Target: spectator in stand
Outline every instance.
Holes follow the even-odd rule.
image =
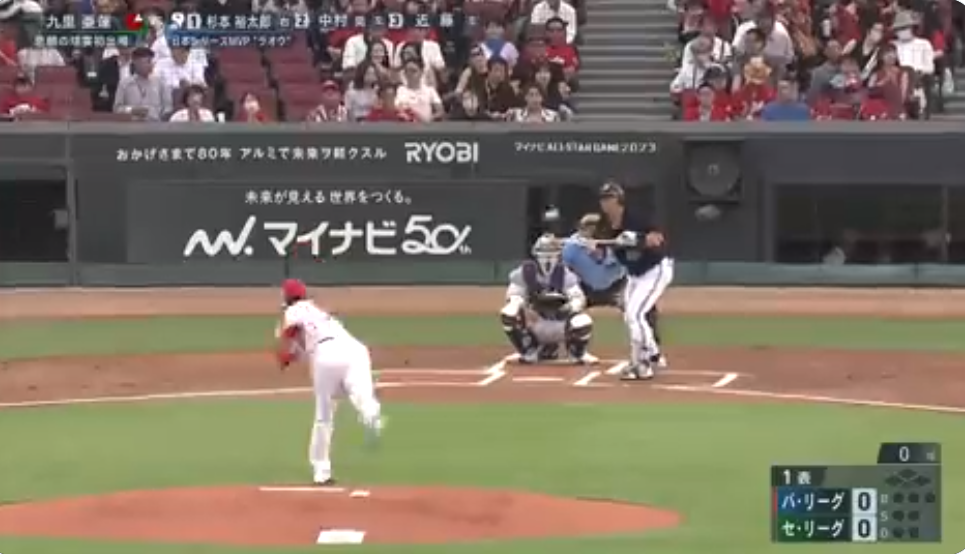
[[[870,91],[875,91],[886,105],[891,119],[904,119],[906,110],[906,106],[911,94],[910,71],[899,66],[897,53],[894,45],[888,44],[881,47],[877,58],[877,62],[873,70],[867,79],[867,85]]]
[[[353,80],[344,95],[344,102],[350,120],[357,121],[365,119],[376,103],[378,98],[377,86],[380,81],[380,75],[375,66],[369,60],[357,67]]]
[[[684,3],[682,12],[680,12],[680,22],[678,26],[678,41],[684,46],[696,38],[700,34],[702,23],[705,18],[705,3],[701,0],[688,0]]]
[[[566,120],[573,114],[573,108],[569,105],[570,97],[570,89],[563,78],[561,69],[553,64],[547,63],[537,68],[533,84],[539,89],[543,99],[543,103],[545,107],[559,113],[561,119]]]
[[[815,119],[854,120],[864,98],[864,92],[860,69],[857,62],[854,58],[844,57],[841,62],[840,72],[835,76],[814,105]]]
[[[366,121],[377,122],[415,122],[417,119],[416,115],[410,110],[406,108],[400,108],[396,101],[396,95],[397,87],[394,83],[384,82],[379,85],[379,100],[377,104],[370,112],[366,118]]]
[[[157,60],[154,71],[166,86],[172,89],[185,89],[193,84],[203,88],[207,86],[205,79],[205,68],[191,58],[189,49],[182,47],[171,48],[171,57]]]
[[[160,61],[171,57],[171,51],[168,44],[165,32],[165,14],[160,8],[154,8],[145,12],[144,18],[148,32],[145,42],[153,52],[155,61]]]
[[[813,102],[823,93],[828,89],[832,80],[840,74],[842,57],[841,46],[836,40],[832,39],[827,42],[824,49],[824,63],[811,72],[810,85],[808,91],[809,102]]]
[[[858,4],[853,0],[839,0],[839,2],[830,6],[832,36],[841,46],[842,55],[850,56],[857,47],[862,38],[862,30],[858,12]]]
[[[708,83],[704,83],[697,90],[695,96],[694,101],[689,103],[683,110],[683,121],[710,121],[721,122],[730,120],[729,111],[727,107],[722,105],[717,101],[716,92],[712,86]]]
[[[543,96],[538,86],[532,84],[524,87],[524,106],[517,108],[513,108],[506,113],[506,121],[525,123],[551,123],[560,121],[560,116],[558,112],[545,108]]]
[[[713,19],[705,18],[701,24],[699,35],[687,43],[683,51],[683,56],[681,62],[681,66],[692,65],[694,62],[693,57],[694,55],[692,46],[703,37],[705,42],[710,41],[709,56],[710,61],[721,66],[728,67],[732,61],[733,53],[731,44],[719,37],[717,24]]]
[[[399,86],[396,92],[396,103],[402,110],[408,110],[415,115],[417,121],[424,123],[440,120],[444,115],[444,111],[442,101],[436,89],[424,83],[422,74],[425,69],[423,64],[417,59],[412,59],[405,62],[403,69],[403,84]]]
[[[428,29],[418,27],[408,28],[406,41],[396,49],[394,66],[401,68],[405,60],[403,54],[407,50],[413,53],[423,63],[426,82],[434,86],[438,83],[445,83],[448,79],[446,72],[446,63],[439,43],[430,38]]]
[[[469,62],[468,66],[462,71],[455,89],[455,94],[460,95],[469,91],[474,92],[478,98],[486,93],[486,87],[488,68],[487,60],[485,52],[482,47],[477,45],[471,50]]]
[[[112,112],[116,96],[116,92],[120,81],[130,76],[131,72],[133,49],[128,47],[117,48],[116,55],[103,58],[97,70],[97,75],[91,86],[92,104],[95,111]]]
[[[724,111],[728,118],[732,117],[732,111],[734,104],[734,100],[730,90],[730,84],[729,73],[726,68],[719,66],[712,66],[705,74],[705,83],[710,85],[714,93],[714,102],[716,107]],[[696,99],[687,101],[693,103]]]
[[[916,23],[911,12],[901,11],[895,17],[893,28],[896,39],[895,43],[898,59],[901,66],[910,69],[913,73],[913,87],[909,104],[910,115],[914,118],[926,118],[929,105],[930,89],[934,79],[935,67],[934,63],[935,55],[931,41],[915,36],[914,31]]]
[[[0,112],[4,117],[16,119],[27,113],[45,113],[50,109],[46,100],[35,93],[31,80],[26,74],[20,74],[14,80],[12,89],[4,94],[0,100]]]
[[[765,121],[809,121],[811,117],[811,108],[805,103],[800,101],[797,82],[792,79],[783,79],[778,83],[777,94],[776,98],[765,105],[761,111],[761,119]]]
[[[545,56],[548,61],[561,67],[565,81],[571,85],[575,85],[575,77],[579,67],[579,58],[575,46],[566,42],[566,22],[560,18],[550,18],[545,25],[546,41]]]
[[[704,81],[707,70],[715,65],[712,61],[711,49],[712,45],[711,41],[705,37],[697,37],[689,46],[691,55],[687,57],[688,63],[682,65],[670,85],[670,92],[675,98],[679,99],[681,95],[687,91],[695,91]]]
[[[359,30],[349,26],[332,30],[325,35],[324,42],[325,51],[319,60],[330,65],[334,69],[342,69],[346,45],[349,39],[359,34]],[[369,0],[351,0],[345,13],[350,22],[355,17],[368,17],[371,7]],[[357,50],[350,55],[350,63],[359,64],[365,57],[365,52],[359,53],[356,46],[352,46]],[[391,54],[393,48],[390,43],[386,50]]]
[[[458,100],[451,113],[450,119],[460,121],[487,122],[493,121],[493,118],[487,113],[481,109],[481,102],[479,97],[473,90],[467,90],[460,95]]]
[[[438,89],[439,79],[439,74],[435,71],[425,66],[424,61],[419,54],[420,48],[416,43],[405,43],[398,48],[397,55],[399,62],[396,67],[396,81],[400,84],[404,82],[403,68],[406,63],[410,61],[416,61],[423,65],[422,78],[423,84],[434,89]]]
[[[321,87],[321,99],[320,104],[313,109],[306,118],[308,122],[318,123],[323,122],[345,122],[350,121],[348,111],[342,100],[342,95],[339,85],[333,80],[326,80]]]
[[[500,58],[506,61],[510,67],[515,65],[519,57],[519,53],[515,45],[506,39],[506,30],[503,22],[497,19],[492,19],[486,23],[485,31],[486,35],[480,46],[484,53],[486,60],[496,57]]]
[[[365,60],[367,55],[370,44],[381,43],[385,48],[387,54],[391,56],[394,46],[393,44],[385,35],[386,30],[384,21],[382,17],[372,17],[368,23],[368,30],[364,33],[356,34],[346,40],[342,54],[342,62],[341,66],[343,70],[349,70],[356,67]]]
[[[866,80],[871,76],[878,64],[879,58],[883,45],[884,35],[885,29],[883,23],[877,22],[872,25],[865,34],[860,45],[854,50],[853,54],[862,69],[862,76]]]
[[[206,91],[204,87],[197,85],[189,85],[183,92],[182,103],[184,107],[173,113],[168,121],[173,122],[216,122],[215,116],[211,110],[203,106]]]
[[[761,56],[774,73],[782,74],[784,69],[794,61],[794,46],[787,29],[783,23],[776,21],[772,12],[768,9],[763,9],[754,20],[748,21],[740,25],[736,30],[733,42],[733,46],[737,54],[746,54],[744,39],[747,33],[752,29],[759,29],[765,38],[765,43]]]
[[[376,71],[380,80],[396,80],[397,76],[391,65],[391,59],[390,52],[382,41],[370,45],[368,50],[366,59],[362,63],[372,66]]]
[[[484,110],[495,119],[502,119],[509,110],[518,105],[517,94],[514,88],[507,79],[508,67],[505,61],[498,58],[491,58],[488,63],[488,69],[484,93],[481,97]]]
[[[881,88],[873,88],[868,90],[867,94],[861,104],[858,115],[858,119],[864,121],[890,120],[897,119],[891,105],[885,97],[885,91]]]
[[[744,67],[741,82],[734,95],[734,104],[733,115],[734,119],[757,119],[764,106],[774,98],[774,90],[770,83],[771,68],[760,56],[750,60]]]
[[[733,49],[734,57],[732,64],[733,75],[739,80],[743,72],[743,68],[750,59],[763,56],[764,48],[766,44],[766,37],[763,32],[756,28],[748,30],[742,41],[742,47]]]
[[[517,65],[511,70],[511,81],[513,86],[519,89],[526,83],[532,82],[535,75],[536,68],[548,61],[548,56],[547,39],[540,34],[529,37],[523,52]]]
[[[531,24],[538,25],[545,25],[550,19],[557,18],[563,20],[566,24],[566,43],[571,44],[575,42],[578,28],[578,19],[576,11],[571,5],[562,0],[543,0],[534,6],[530,19]]]
[[[160,121],[172,112],[172,92],[153,71],[153,51],[145,47],[138,47],[132,53],[132,71],[130,75],[122,80],[118,86],[114,106],[114,112],[130,114],[137,119],[151,121]]]
[[[261,102],[257,95],[252,92],[245,92],[242,96],[238,104],[234,120],[248,123],[266,123],[270,122],[269,118],[262,108]]]

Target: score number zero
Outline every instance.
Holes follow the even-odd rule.
[[[875,542],[880,539],[888,539],[891,531],[886,527],[878,527],[879,520],[883,523],[889,520],[887,511],[879,511],[879,496],[881,504],[888,504],[888,495],[884,494],[879,495],[877,489],[852,489],[852,542]]]

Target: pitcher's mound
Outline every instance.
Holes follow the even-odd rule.
[[[235,545],[295,546],[316,544],[320,535],[332,542],[397,543],[429,543],[641,532],[649,529],[674,527],[681,520],[676,513],[622,502],[562,498],[522,492],[434,487],[382,487],[361,491],[357,488],[326,489],[306,487],[221,488],[126,492],[102,496],[75,498],[0,507],[0,534]]]

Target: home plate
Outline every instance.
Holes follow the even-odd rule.
[[[342,544],[360,544],[364,541],[365,531],[342,529],[324,529],[320,531],[317,540],[317,544],[337,545]]]

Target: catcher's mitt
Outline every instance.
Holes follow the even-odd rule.
[[[532,307],[533,311],[542,319],[559,319],[565,315],[564,308],[568,302],[568,298],[565,294],[554,291],[550,291],[539,294],[535,297]]]

